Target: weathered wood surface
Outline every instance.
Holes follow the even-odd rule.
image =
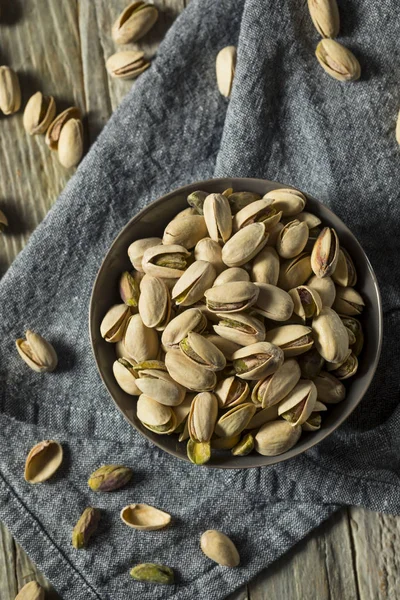
[[[104,68],[105,59],[116,50],[110,36],[111,23],[126,4],[128,0],[1,0],[0,35],[0,64],[9,64],[19,73],[24,105],[31,94],[39,90],[55,96],[60,111],[75,102],[83,111],[88,146],[92,143],[132,83],[110,80]],[[231,596],[231,600],[400,600],[400,552],[400,519],[376,514],[360,509],[348,509],[335,516],[255,580]],[[0,208],[9,216],[10,226],[8,232],[0,238],[0,276],[4,273],[38,224],[44,217],[72,174],[60,166],[55,155],[48,150],[42,137],[29,138],[23,130],[21,113],[10,117],[0,117]],[[36,579],[48,590],[47,599],[59,598],[14,540],[6,528],[0,524],[0,600],[14,600],[19,588],[32,579]],[[188,0],[154,0],[162,16],[152,32],[136,45],[152,57],[169,26]]]

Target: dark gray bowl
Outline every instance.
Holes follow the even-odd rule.
[[[186,442],[179,443],[176,436],[161,436],[153,433],[143,427],[136,417],[136,397],[129,396],[119,388],[113,376],[112,365],[115,359],[115,347],[101,338],[99,329],[102,318],[112,304],[120,302],[117,283],[121,272],[132,268],[127,255],[127,247],[136,239],[162,235],[165,226],[179,211],[187,207],[186,197],[193,191],[200,189],[211,192],[221,192],[230,187],[237,191],[250,191],[263,195],[272,189],[287,187],[277,183],[258,179],[230,178],[197,182],[174,191],[153,202],[135,215],[115,239],[100,268],[93,289],[90,307],[90,332],[93,350],[99,372],[115,404],[131,425],[165,451],[186,461]],[[381,350],[382,334],[382,312],[380,295],[376,278],[368,258],[352,233],[335,214],[317,200],[308,197],[307,208],[320,217],[323,223],[335,228],[341,242],[353,258],[358,274],[357,288],[362,294],[366,304],[362,320],[365,336],[365,344],[360,359],[359,370],[347,385],[347,396],[344,402],[331,407],[319,432],[304,433],[296,446],[278,457],[266,457],[253,453],[244,457],[235,457],[229,451],[214,453],[207,466],[225,468],[244,468],[264,466],[287,460],[307,450],[325,438],[344,422],[362,399],[368,388],[376,370]]]

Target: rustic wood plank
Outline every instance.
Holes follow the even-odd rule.
[[[5,526],[0,522],[0,593],[0,600],[7,600],[14,599],[18,592],[16,570],[16,546],[11,534]]]
[[[225,600],[250,600],[249,592],[248,590],[248,586],[246,585],[247,586],[243,586],[238,590],[232,594],[225,598]],[[222,595],[221,598],[222,600]]]

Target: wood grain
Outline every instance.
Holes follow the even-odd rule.
[[[110,32],[113,22],[128,0],[1,0],[2,10],[0,21],[0,63],[12,66],[19,74],[23,94],[23,108],[30,96],[38,90],[55,96],[60,111],[75,103],[83,111],[87,145],[92,144],[111,115],[131,86],[131,82],[110,79],[105,69],[105,60],[118,49],[111,39]],[[400,519],[355,509],[343,510],[253,581],[230,596],[230,600],[400,600],[399,570],[400,566]],[[59,165],[56,155],[48,150],[42,136],[30,137],[22,129],[22,111],[16,115],[0,118],[0,207],[8,216],[10,224],[8,232],[0,237],[0,275],[4,273],[36,227],[44,217],[72,174]],[[60,598],[14,540],[6,528],[0,523],[0,600],[13,600],[21,587],[34,578],[47,589],[46,599]],[[175,18],[187,4],[187,0],[155,0],[155,4],[160,8],[160,18],[153,30],[140,43],[128,47],[142,49],[148,57],[153,57],[160,42]]]

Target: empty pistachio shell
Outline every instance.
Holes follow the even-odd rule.
[[[143,322],[146,327],[160,330],[164,330],[169,321],[171,313],[171,301],[168,289],[164,281],[146,273],[141,282],[140,289],[140,295],[138,305],[139,313]]]
[[[341,81],[354,81],[360,78],[361,72],[360,64],[352,52],[348,49],[334,40],[330,39],[322,39],[319,43],[316,49],[315,54],[319,63],[330,76]]]
[[[284,420],[275,421],[269,422],[263,425],[255,437],[255,450],[260,454],[266,456],[277,456],[291,449],[296,444],[300,437],[302,431],[301,427],[297,425],[293,426],[288,422]]]
[[[239,379],[234,376],[230,376],[219,381],[214,391],[220,408],[229,408],[242,403],[249,397],[249,387],[248,383]]]
[[[75,526],[72,533],[72,545],[77,549],[81,549],[86,547],[90,539],[97,529],[100,518],[100,512],[97,508],[88,507],[83,512]]]
[[[191,207],[195,209],[197,213],[202,215],[203,213],[203,207],[205,199],[209,194],[204,191],[198,190],[193,192],[187,197],[187,201],[190,206]]]
[[[357,284],[357,275],[354,264],[351,257],[348,253],[344,248],[340,248],[339,252],[338,261],[335,270],[332,274],[332,278],[335,283],[343,287],[351,287]]]
[[[256,412],[256,408],[254,404],[250,402],[245,402],[233,407],[224,413],[218,420],[215,426],[215,433],[220,437],[231,437],[240,434],[245,429],[246,429],[250,421]]]
[[[239,377],[246,380],[257,380],[266,377],[276,371],[283,363],[283,351],[277,346],[268,342],[260,342],[242,348],[233,354],[233,365],[236,372]]]
[[[321,371],[319,375],[313,380],[317,390],[317,397],[319,401],[325,404],[335,404],[344,400],[346,394],[346,390],[343,384],[333,375],[325,371]]]
[[[191,308],[180,314],[171,320],[163,332],[161,339],[163,347],[167,350],[173,348],[179,348],[179,344],[187,335],[191,331],[201,333],[205,328],[207,324],[206,318],[198,308]]]
[[[206,464],[210,460],[211,456],[211,446],[210,442],[196,442],[190,439],[189,438],[187,445],[187,456],[191,462],[197,465],[201,465]]]
[[[172,220],[165,229],[163,237],[163,244],[166,245],[170,244],[179,245],[191,250],[199,241],[207,235],[207,231],[206,222],[204,217],[196,214]]]
[[[269,200],[260,199],[244,207],[234,216],[233,222],[234,232],[256,222],[262,222],[268,232],[279,222],[283,212],[280,211],[271,204]]]
[[[281,211],[284,217],[297,215],[299,213],[303,211],[306,203],[306,198],[302,192],[293,188],[281,188],[270,191],[266,194],[263,199],[267,199],[277,210]]]
[[[251,271],[251,278],[253,282],[270,284],[276,286],[278,282],[280,266],[279,257],[275,249],[269,246],[265,246],[256,256],[253,260]]]
[[[226,267],[222,260],[222,249],[218,242],[207,237],[203,237],[196,245],[194,252],[194,254],[196,261],[205,261],[211,263],[215,270],[217,274],[221,273]]]
[[[252,401],[257,405],[261,405],[263,409],[268,408],[278,403],[289,394],[298,382],[301,374],[299,365],[295,359],[288,359],[272,374],[263,379],[259,380],[254,387],[252,393]]]
[[[81,120],[79,119],[70,118],[61,129],[58,141],[58,157],[60,164],[66,168],[71,168],[77,165],[81,160],[83,153],[83,128]]]
[[[20,109],[21,101],[21,93],[18,75],[9,66],[0,66],[0,110],[6,115],[12,114],[16,112]]]
[[[215,372],[196,364],[187,357],[180,351],[171,350],[166,353],[165,361],[168,371],[172,378],[183,386],[194,391],[209,391],[213,390],[216,384],[216,377]]]
[[[357,372],[358,368],[358,360],[356,356],[351,352],[344,362],[334,368],[331,372],[334,376],[336,376],[339,380],[343,380],[353,376]]]
[[[254,437],[251,433],[247,433],[242,439],[232,450],[232,454],[235,456],[245,456],[249,454],[254,448]]]
[[[186,268],[190,252],[182,246],[173,244],[171,245],[160,245],[148,248],[144,251],[142,261],[142,268],[144,272],[157,277],[166,278],[177,278],[181,276]]]
[[[200,544],[201,549],[206,556],[218,564],[227,567],[235,567],[239,565],[240,561],[240,557],[236,547],[230,538],[220,531],[216,530],[207,530],[201,535]]]
[[[289,324],[278,327],[271,330],[266,333],[266,341],[272,343],[281,348],[284,353],[285,357],[291,357],[299,355],[307,351],[312,347],[313,343],[312,331],[310,327],[301,325]]]
[[[161,238],[154,237],[137,240],[131,244],[128,249],[128,255],[131,262],[134,268],[139,271],[143,271],[142,266],[142,261],[144,252],[149,248],[160,245],[162,242]]]
[[[26,459],[24,477],[27,482],[34,484],[43,482],[51,478],[61,465],[63,458],[63,451],[62,447],[57,441],[51,440],[45,440],[35,445],[30,451]]]
[[[239,282],[231,282],[208,289],[205,293],[207,303],[207,307],[211,312],[218,313],[232,313],[241,311],[253,305],[257,300],[259,293],[259,289],[254,283],[241,281]]]
[[[275,421],[278,417],[278,405],[277,404],[257,411],[248,424],[247,429],[253,430],[258,429],[268,422]]]
[[[308,0],[308,8],[314,25],[320,35],[324,38],[334,38],[339,34],[340,21],[338,8],[336,0]]]
[[[236,46],[227,46],[218,53],[216,60],[216,72],[218,88],[221,94],[226,97],[230,96],[233,81],[235,73],[236,63]]]
[[[31,369],[39,373],[50,372],[54,371],[58,363],[58,360],[56,352],[54,348],[50,343],[37,333],[27,330],[25,334],[26,339],[20,338],[16,340],[16,347],[20,356]]]
[[[45,593],[43,588],[35,581],[30,581],[29,583],[25,584],[16,597],[15,600],[45,600]]]
[[[57,150],[60,136],[62,130],[68,120],[73,119],[81,119],[81,114],[80,110],[76,107],[69,107],[58,115],[54,119],[49,126],[46,132],[45,141],[51,150]]]
[[[175,285],[172,291],[172,298],[176,304],[184,306],[189,306],[194,304],[204,296],[205,291],[211,287],[215,279],[216,275],[215,269],[211,263],[201,260],[197,260],[191,264]]]
[[[323,306],[331,307],[335,299],[336,293],[336,288],[333,280],[329,277],[320,278],[314,275],[307,281],[307,286],[317,291],[321,299]]]
[[[123,357],[116,360],[113,364],[113,370],[114,376],[118,384],[121,388],[125,392],[130,395],[140,395],[141,391],[139,389],[136,384],[136,379],[138,376],[132,368],[137,362],[134,360]]]
[[[281,401],[278,407],[278,414],[294,426],[301,425],[307,421],[314,409],[317,399],[317,390],[315,384],[309,380],[300,380],[287,396]]]
[[[106,67],[109,74],[113,77],[119,79],[133,79],[137,77],[150,66],[150,62],[144,58],[144,53],[140,51],[127,50],[125,51],[118,52],[109,57],[106,62]]]
[[[337,363],[341,362],[345,359],[348,352],[348,336],[345,327],[340,318],[334,310],[327,307],[323,307],[318,316],[314,317],[312,324],[313,335],[315,342],[315,346],[321,356],[327,361]]]
[[[227,241],[222,250],[222,258],[224,263],[230,267],[238,267],[243,265],[255,257],[258,252],[265,246],[268,236],[264,223],[256,222],[241,229],[236,233]]]
[[[140,292],[139,285],[134,277],[127,271],[122,273],[119,282],[119,290],[122,301],[128,306],[134,308],[138,306],[139,296]]]
[[[280,232],[277,239],[276,248],[280,256],[287,259],[295,257],[302,252],[306,245],[309,235],[309,229],[306,223],[301,222],[295,219],[287,223]]]
[[[153,27],[158,18],[158,11],[156,7],[137,0],[124,9],[115,22],[112,28],[112,36],[114,41],[118,44],[125,44],[139,40]]]
[[[24,111],[23,120],[25,131],[31,135],[44,134],[55,117],[56,111],[56,106],[54,98],[51,96],[44,96],[41,92],[37,92],[29,99]]]
[[[233,353],[242,347],[238,344],[220,336],[216,334],[211,334],[206,336],[208,340],[212,342],[225,356],[228,362],[232,360]]]
[[[140,530],[149,531],[158,530],[167,527],[171,521],[171,516],[167,513],[163,511],[146,504],[131,504],[122,508],[120,515],[123,522],[130,527]]]
[[[300,368],[302,377],[306,379],[312,379],[319,375],[324,365],[325,361],[324,359],[315,348],[312,348],[307,352],[298,357],[298,361]]]
[[[198,443],[205,442],[209,442],[212,436],[217,418],[218,412],[218,404],[216,396],[214,394],[207,392],[203,392],[196,395],[193,399],[188,419],[188,430],[191,440]]]
[[[218,371],[223,369],[226,364],[226,360],[223,354],[211,341],[199,334],[194,332],[189,332],[186,338],[183,339],[180,343],[180,348],[183,353],[187,357],[194,363],[212,371]]]
[[[287,321],[291,316],[293,312],[293,301],[290,295],[285,291],[274,285],[263,283],[257,283],[259,294],[256,302],[253,308],[256,312],[274,321]]]
[[[126,485],[132,477],[133,473],[131,469],[122,465],[117,465],[113,464],[111,465],[104,465],[93,472],[88,479],[88,485],[93,491],[102,492],[109,492],[120,488]]]
[[[140,314],[136,314],[129,317],[128,319],[124,336],[124,345],[130,357],[134,358],[136,362],[141,362],[147,360],[156,359],[159,349],[159,342],[157,334],[155,330],[148,327],[144,324]]]
[[[233,192],[228,195],[229,202],[231,207],[232,214],[236,214],[243,208],[256,201],[260,199],[261,195],[251,192],[242,191],[244,192]]]
[[[333,309],[338,313],[343,315],[354,316],[361,314],[365,305],[364,301],[361,295],[354,289],[350,287],[338,287],[336,290],[336,295],[335,300],[333,304]]]
[[[322,301],[318,293],[315,289],[303,285],[288,291],[294,303],[294,313],[300,317],[304,321],[313,317],[319,314],[322,308]]]
[[[311,262],[311,258],[309,254],[305,252],[303,252],[296,257],[282,262],[279,275],[278,286],[284,290],[287,291],[305,283],[309,279],[312,274]]]
[[[224,243],[230,238],[232,230],[232,218],[230,206],[228,199],[223,194],[210,194],[205,200],[203,207],[204,219],[211,239],[218,242],[220,238]]]
[[[311,256],[311,266],[314,273],[317,277],[322,278],[332,275],[336,268],[339,256],[339,243],[337,235],[333,228],[325,227],[319,235],[314,245]]]
[[[215,280],[213,286],[217,286],[222,285],[226,283],[242,281],[246,282],[250,281],[250,277],[248,272],[244,269],[239,267],[234,267],[230,268],[225,268]]]
[[[250,345],[265,339],[265,327],[261,321],[244,313],[233,313],[228,315],[219,312],[218,316],[220,317],[218,324],[213,326],[214,331],[219,335],[242,346]]]
[[[170,406],[176,406],[182,403],[185,396],[185,389],[171,378],[167,372],[154,369],[140,371],[140,378],[136,380],[136,385],[141,392],[149,396],[158,402]]]

